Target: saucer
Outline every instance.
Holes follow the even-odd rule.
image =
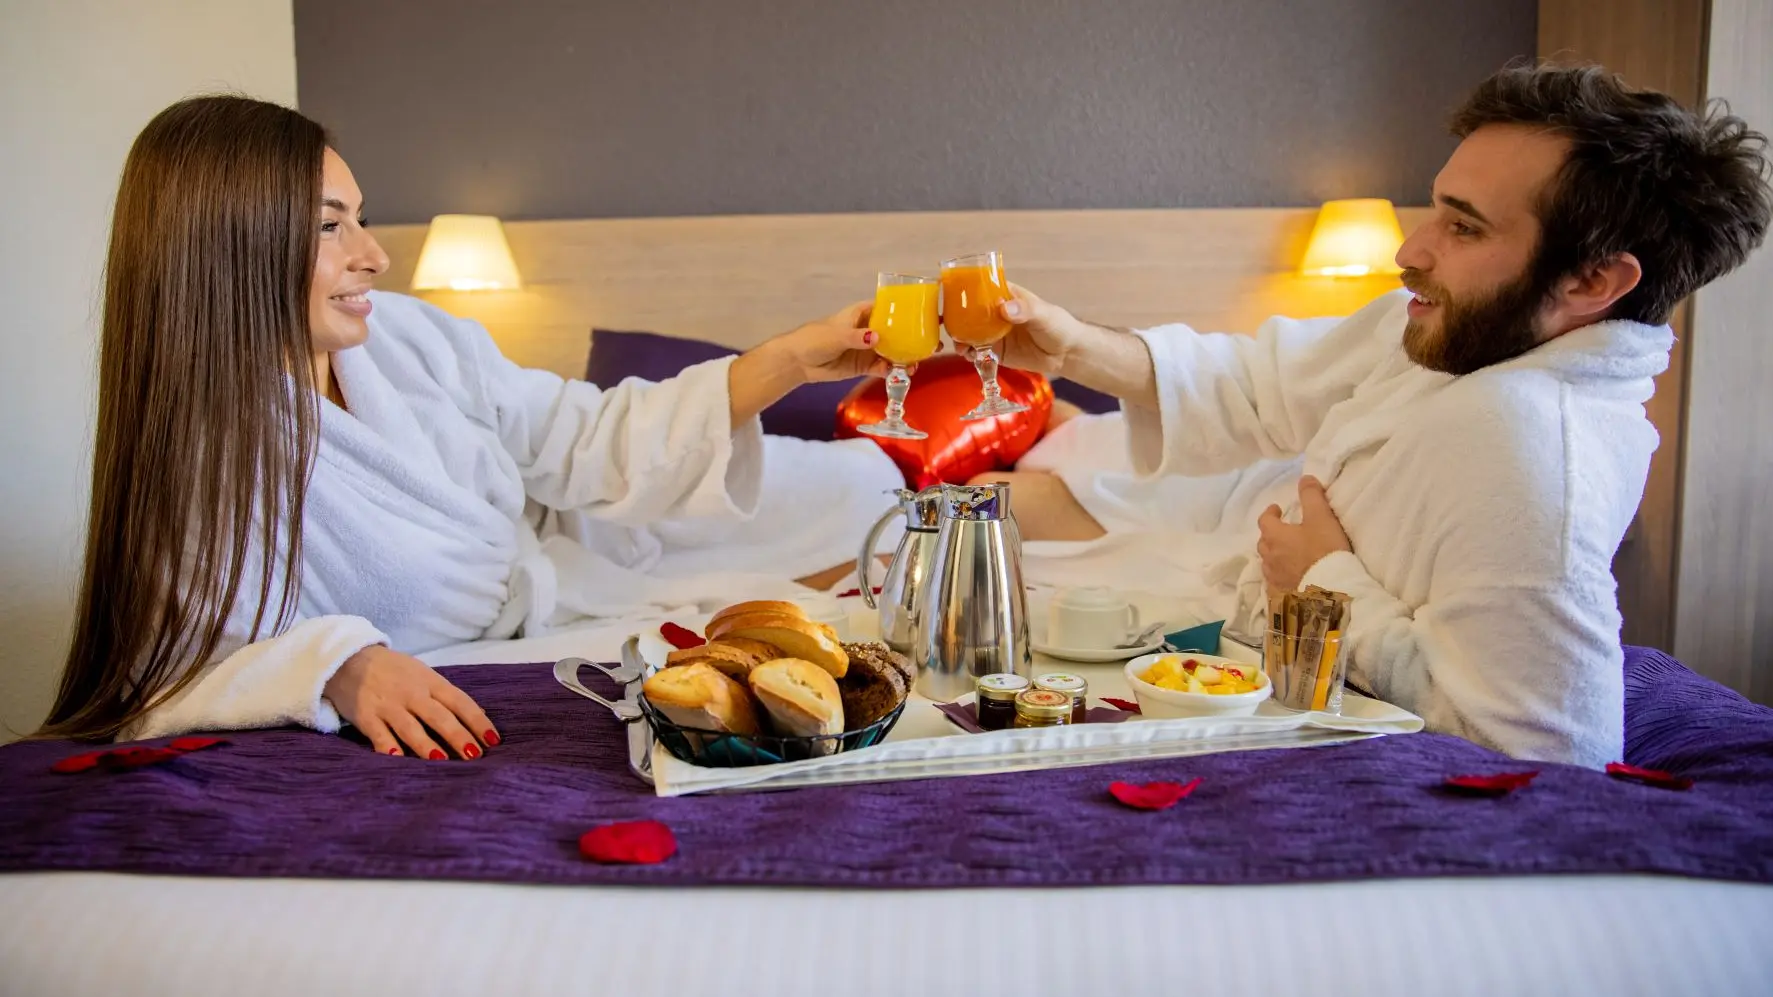
[[[1031,639],[1030,646],[1036,652],[1050,657],[1073,661],[1103,663],[1124,661],[1161,649],[1166,638],[1161,633],[1142,646],[1123,648],[1067,648],[1050,646],[1039,640]]]

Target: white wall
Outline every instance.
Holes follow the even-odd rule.
[[[135,135],[153,114],[179,97],[206,91],[235,91],[294,105],[296,82],[291,0],[0,0],[0,191],[7,202],[0,223],[0,726],[0,742],[33,729],[48,711],[68,639],[89,490],[99,283],[111,207],[121,163]]]

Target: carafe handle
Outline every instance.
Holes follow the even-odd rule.
[[[860,594],[868,608],[877,610],[878,606],[874,593],[870,575],[878,540],[881,534],[893,518],[904,513],[904,495],[899,492],[892,492],[901,497],[901,504],[889,510],[877,519],[865,537],[857,561],[856,570]]]

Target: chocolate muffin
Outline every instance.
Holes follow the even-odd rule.
[[[845,650],[850,654],[850,667],[838,684],[843,704],[846,730],[853,731],[868,726],[894,710],[908,696],[915,674],[908,661],[879,642],[844,644]]]

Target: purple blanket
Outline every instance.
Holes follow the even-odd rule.
[[[51,773],[49,764],[82,749],[64,742],[23,743],[0,749],[0,870],[103,870],[223,876],[430,878],[540,883],[763,884],[869,887],[959,887],[1271,882],[1410,876],[1642,872],[1773,883],[1773,710],[1755,706],[1654,651],[1628,652],[1628,762],[1692,776],[1688,792],[1657,789],[1566,766],[1524,764],[1455,738],[1433,735],[1395,736],[1323,748],[1248,752],[1054,771],[743,795],[658,799],[626,771],[622,731],[605,711],[557,687],[543,665],[479,665],[449,672],[497,720],[506,742],[474,763],[382,757],[346,739],[287,729],[231,735],[232,744],[127,772]],[[656,866],[603,866],[580,858],[577,838],[595,824],[645,818],[666,822],[678,836],[679,854]],[[1171,810],[1139,811],[1119,806],[1106,792],[1109,782],[1186,781],[1199,777],[1200,788]],[[1543,773],[1530,786],[1502,798],[1460,798],[1436,788],[1447,775],[1526,770]]]

